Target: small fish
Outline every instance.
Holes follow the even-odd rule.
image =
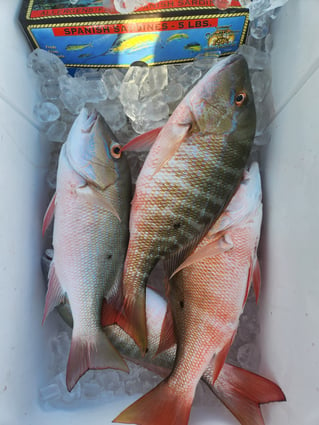
[[[120,34],[115,41],[109,50],[109,53],[113,53],[113,54],[122,52],[131,53],[150,47],[157,43],[159,39],[159,33],[143,33],[141,34]]]
[[[88,53],[84,53],[80,55],[79,54],[79,58],[88,58],[92,56],[92,55]]]
[[[201,51],[202,47],[201,46],[198,42],[191,42],[193,43],[188,43],[188,44],[184,46],[184,49],[197,52]]]
[[[229,349],[237,330],[240,316],[245,305],[252,278],[257,296],[259,292],[260,276],[257,255],[262,215],[261,190],[260,178],[258,164],[254,163],[246,174],[244,180],[225,211],[187,260],[178,269],[169,283],[168,301],[172,313],[177,346],[176,358],[172,372],[156,387],[125,410],[116,418],[114,422],[144,425],[187,425],[197,385],[205,370],[208,372],[211,384],[215,383],[224,365]],[[168,327],[163,320],[164,335]]]
[[[145,287],[150,273],[160,259],[165,259],[169,277],[191,252],[225,208],[240,182],[252,144],[255,132],[256,116],[253,95],[246,61],[242,55],[233,55],[220,61],[194,86],[177,107],[163,128],[154,130],[131,141],[122,150],[134,150],[153,142],[152,146],[137,180],[135,194],[133,199],[130,220],[130,237],[124,269],[123,283],[124,309],[131,325],[135,340],[145,353],[147,346],[147,332],[145,322]]]
[[[43,232],[47,228],[54,215],[53,245],[54,255],[50,268],[48,289],[45,303],[44,320],[51,310],[67,295],[69,300],[74,321],[71,345],[67,367],[66,380],[67,387],[70,392],[78,380],[88,369],[116,368],[127,371],[127,365],[103,333],[100,322],[103,299],[112,296],[121,279],[124,260],[128,239],[128,223],[131,188],[129,169],[125,157],[119,155],[120,145],[100,114],[94,112],[90,113],[84,108],[73,124],[67,139],[61,150],[58,167],[56,194],[50,204],[44,219]]]
[[[188,39],[189,37],[189,35],[185,33],[177,33],[172,35],[167,38],[166,43],[168,43],[172,41],[184,39]]]
[[[89,47],[93,47],[92,43],[88,43],[86,44],[68,44],[65,49],[68,51],[76,51],[85,49]]]
[[[150,54],[140,59],[140,61],[145,63],[149,63],[153,62],[154,58],[154,54]]]

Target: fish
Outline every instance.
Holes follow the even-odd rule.
[[[85,49],[89,47],[93,47],[92,43],[88,43],[86,44],[68,44],[65,49],[68,51],[76,51]]]
[[[128,53],[132,53],[152,46],[159,40],[159,33],[155,33],[149,32],[151,33],[133,34],[121,34],[117,37],[115,41],[109,50],[109,54],[110,53],[114,54],[124,52]]]
[[[168,43],[172,41],[184,39],[188,39],[189,37],[189,35],[185,33],[177,33],[172,35],[167,38],[166,43]]]
[[[229,205],[218,221],[211,228],[193,252],[179,268],[169,281],[168,294],[168,304],[172,314],[177,347],[175,362],[171,373],[157,386],[122,412],[114,422],[144,425],[187,425],[197,385],[204,372],[208,370],[210,382],[215,383],[222,369],[239,324],[239,318],[245,305],[252,279],[254,280],[255,290],[258,297],[260,282],[260,273],[257,255],[262,218],[261,184],[258,165],[255,161],[245,174],[244,179]],[[163,325],[164,333],[168,327],[165,323],[167,319],[164,319]]]
[[[184,49],[197,52],[201,51],[202,47],[201,47],[200,43],[196,42],[191,42],[193,43],[189,43],[184,46]]]
[[[222,402],[237,419],[241,425],[264,425],[260,404],[286,400],[284,393],[278,385],[270,380],[257,374],[227,363],[225,363],[215,383],[213,384],[209,366],[204,372],[201,379],[218,399]],[[118,324],[109,324],[110,320],[108,303],[104,300],[102,309],[101,322],[104,332],[112,343],[124,358],[155,373],[162,378],[166,378],[173,368],[176,354],[176,344],[174,343],[167,350],[157,354],[161,337],[161,332],[167,309],[167,303],[160,294],[148,287],[146,291],[146,307],[148,332],[151,337],[148,352],[143,356],[139,348],[134,341],[124,330],[126,326],[126,318],[122,314],[117,315]],[[73,325],[72,315],[67,298],[57,308],[58,312],[67,324],[72,327]],[[44,274],[47,278],[48,264],[46,264]],[[45,259],[45,263],[49,260]]]
[[[120,284],[128,239],[129,208],[131,197],[131,180],[127,161],[124,155],[119,154],[120,146],[114,135],[100,114],[95,111],[90,113],[84,107],[74,122],[67,139],[61,150],[58,164],[56,193],[49,205],[43,221],[43,234],[54,217],[53,238],[54,254],[49,273],[49,283],[45,303],[43,323],[49,313],[65,296],[69,298],[74,324],[66,374],[66,385],[70,392],[82,375],[89,369],[117,368],[128,372],[126,363],[104,334],[101,326],[100,319],[103,300],[106,297],[111,299]]]
[[[91,57],[91,54],[87,53],[83,53],[85,54],[81,54],[80,53],[79,58],[87,58]]]
[[[159,260],[165,260],[168,277],[172,274],[196,246],[227,205],[239,184],[251,149],[256,127],[256,115],[247,62],[242,55],[235,54],[218,62],[188,93],[174,111],[164,126],[136,138],[123,147],[121,151],[137,150],[151,147],[137,180],[130,214],[130,236],[124,268],[122,291],[123,307],[130,323],[135,340],[144,353],[147,348],[147,334],[145,315],[145,288],[151,271]]]
[[[150,54],[148,55],[147,55],[139,60],[142,62],[147,63],[152,63],[154,59],[155,55],[154,57],[154,54]]]

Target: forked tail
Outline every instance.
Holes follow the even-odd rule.
[[[286,400],[285,395],[277,384],[259,375],[229,364],[225,363],[214,385],[212,375],[209,369],[206,370],[202,378],[209,387],[238,420],[241,425],[265,425],[260,408],[260,404]]]
[[[159,385],[128,407],[113,420],[113,422],[118,423],[144,425],[187,425],[192,405],[193,397],[187,399],[174,391],[174,389],[170,388],[165,379]]]
[[[90,369],[105,369],[109,368],[122,370],[128,372],[128,368],[126,363],[115,348],[108,339],[102,330],[98,329],[95,334],[90,336],[72,335],[72,339],[67,367],[66,380],[68,391],[71,391],[82,375],[83,375]]]

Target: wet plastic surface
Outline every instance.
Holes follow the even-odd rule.
[[[264,153],[264,193],[265,217],[261,248],[263,283],[261,298],[261,328],[262,366],[260,372],[279,383],[285,392],[289,401],[262,407],[266,425],[317,425],[319,421],[319,308],[319,276],[317,238],[319,231],[318,219],[319,207],[317,183],[319,179],[318,116],[319,59],[317,52],[319,4],[317,0],[289,0],[273,26],[274,46],[272,57],[275,115],[271,127],[273,138]],[[111,404],[92,403],[73,410],[43,410],[39,403],[39,388],[46,382],[48,350],[46,333],[54,332],[50,318],[43,329],[41,322],[43,310],[44,290],[39,260],[44,246],[41,235],[41,222],[48,200],[44,182],[47,169],[48,147],[40,144],[37,127],[31,115],[36,96],[31,75],[25,67],[29,48],[17,23],[17,13],[21,1],[10,1],[2,10],[0,33],[2,42],[0,46],[1,67],[0,72],[0,183],[2,199],[1,209],[0,240],[0,336],[1,340],[0,361],[0,424],[19,425],[58,424],[79,425],[89,423],[110,425],[113,418],[137,396],[120,398]],[[192,411],[190,425],[234,425],[238,423],[224,408],[213,401],[211,407],[195,407]]]

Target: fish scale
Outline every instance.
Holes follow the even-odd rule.
[[[162,382],[131,405],[118,415],[113,422],[120,423],[146,425],[187,425],[197,385],[201,377],[235,416],[242,425],[265,425],[258,405],[268,400],[285,400],[284,394],[277,385],[255,375],[224,363],[229,345],[237,328],[239,320],[246,298],[251,276],[251,269],[257,265],[257,249],[262,215],[261,190],[258,166],[254,163],[243,181],[220,220],[217,221],[191,255],[194,260],[186,265],[169,281],[168,304],[172,315],[177,346],[175,361],[172,370]],[[209,256],[206,248],[214,241],[218,244],[221,232],[226,232],[232,242],[231,248],[225,249],[214,256]],[[165,345],[155,358],[156,363],[165,365],[168,356],[172,356],[170,345]],[[170,328],[171,321],[167,312],[161,330],[161,340],[165,339]],[[153,348],[156,325],[153,327],[151,344]],[[147,305],[147,321],[151,315],[150,305]],[[255,285],[258,286],[258,274],[255,274]],[[147,360],[148,352],[143,360]]]
[[[151,271],[160,258],[166,260],[167,272],[170,276],[201,239],[226,206],[239,184],[250,150],[255,131],[256,116],[247,64],[244,58],[237,54],[217,64],[204,77],[187,95],[173,113],[168,121],[156,138],[137,180],[130,218],[130,239],[124,269],[123,283],[124,305],[125,312],[131,323],[133,337],[145,352],[147,346],[147,340],[145,320],[145,286]]]
[[[67,367],[66,378],[67,387],[70,392],[78,380],[88,369],[103,369],[112,367],[127,370],[127,365],[103,333],[100,322],[102,306],[104,298],[113,299],[121,278],[128,238],[129,205],[131,197],[131,183],[128,165],[125,156],[117,157],[113,148],[119,149],[119,145],[110,129],[100,114],[93,111],[91,114],[84,108],[73,124],[67,139],[61,150],[58,167],[55,203],[50,203],[48,215],[53,217],[52,206],[55,205],[53,239],[54,255],[49,274],[49,285],[46,298],[44,318],[64,297],[68,296],[74,322],[73,332]],[[45,228],[49,219],[44,219]]]

